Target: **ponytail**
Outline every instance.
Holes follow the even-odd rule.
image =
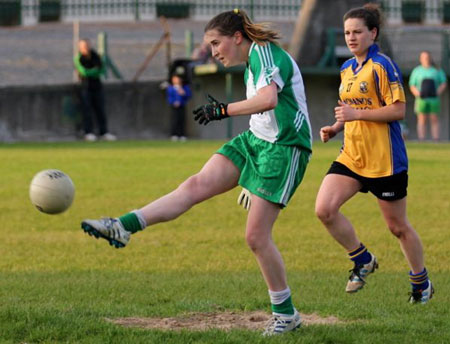
[[[232,11],[223,12],[217,15],[209,21],[205,28],[205,32],[215,29],[222,35],[231,37],[238,31],[242,33],[243,37],[248,40],[252,41],[259,45],[264,45],[268,42],[277,43],[277,40],[281,38],[280,34],[278,32],[271,29],[269,23],[253,23],[244,10],[235,9]]]

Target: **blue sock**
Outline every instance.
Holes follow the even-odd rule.
[[[426,268],[423,268],[425,269],[421,272],[417,274],[413,274],[410,270],[409,276],[410,282],[412,286],[413,291],[424,290],[428,288],[429,284],[429,282]]]
[[[370,262],[372,258],[371,254],[369,252],[365,246],[361,243],[360,245],[361,246],[356,249],[348,252],[349,257],[354,263],[358,265],[362,264],[366,264]]]

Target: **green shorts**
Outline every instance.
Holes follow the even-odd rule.
[[[227,157],[237,166],[241,173],[239,180],[239,184],[254,194],[264,199],[274,203],[279,204],[282,208],[286,206],[298,186],[302,181],[311,153],[296,146],[289,146],[274,144],[258,138],[251,131],[246,131],[233,139],[221,147],[217,152]]]
[[[416,98],[415,103],[415,113],[418,114],[434,114],[439,115],[439,114],[441,110],[441,105],[440,98]]]

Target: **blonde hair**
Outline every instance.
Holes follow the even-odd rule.
[[[276,41],[282,37],[277,31],[271,29],[269,23],[253,23],[244,10],[236,9],[232,11],[223,12],[217,15],[208,22],[205,28],[205,32],[215,29],[222,35],[231,37],[238,31],[242,33],[243,37],[260,45],[264,45],[268,42],[278,43]]]

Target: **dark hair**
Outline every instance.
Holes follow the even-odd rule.
[[[242,33],[243,37],[248,40],[253,41],[259,45],[263,45],[269,42],[277,43],[275,41],[281,38],[280,34],[278,32],[271,29],[268,23],[253,23],[244,10],[235,9],[232,11],[228,11],[220,13],[210,20],[205,27],[205,32],[215,29],[222,35],[231,37],[238,31]]]
[[[378,30],[375,39],[376,42],[380,32],[380,27],[382,23],[382,18],[381,11],[378,4],[372,3],[366,3],[363,7],[355,8],[350,10],[344,15],[343,19],[344,23],[347,19],[353,18],[357,18],[362,19],[370,32],[374,27]]]

